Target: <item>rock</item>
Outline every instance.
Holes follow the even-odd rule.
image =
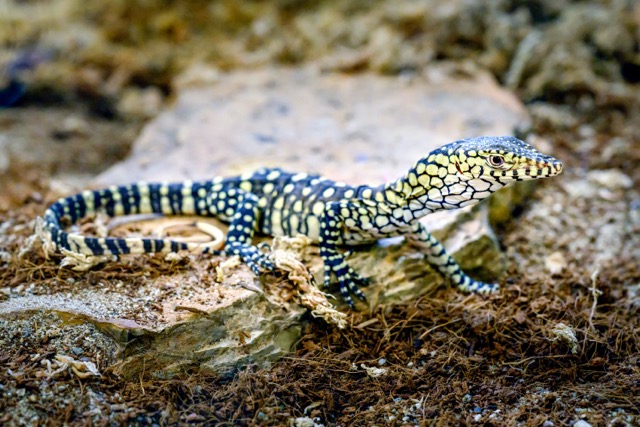
[[[115,373],[131,379],[145,371],[154,375],[168,377],[185,372],[189,368],[197,367],[222,375],[232,373],[235,367],[254,363],[263,365],[286,354],[300,335],[300,324],[291,319],[298,319],[303,312],[301,308],[284,309],[267,301],[264,294],[241,287],[243,282],[254,280],[249,271],[245,270],[229,275],[219,287],[199,286],[194,281],[191,273],[173,275],[160,283],[150,282],[148,288],[140,288],[140,295],[154,295],[158,301],[157,287],[181,287],[180,296],[164,299],[157,309],[149,310],[148,299],[110,292],[91,290],[75,291],[72,297],[62,294],[16,297],[0,303],[0,317],[17,320],[44,313],[51,314],[62,320],[63,327],[87,322],[93,324],[101,332],[111,338],[122,352],[120,359],[113,367]]]
[[[593,183],[612,191],[632,188],[633,182],[631,178],[618,169],[609,169],[607,170],[593,170],[588,172],[587,175],[588,180]]]
[[[565,256],[560,252],[556,251],[549,255],[545,260],[545,266],[549,273],[553,275],[561,273],[567,266],[567,262]]]
[[[137,181],[201,179],[250,171],[261,166],[278,166],[293,170],[313,172],[353,184],[386,182],[403,174],[417,159],[445,143],[467,136],[511,134],[513,129],[527,119],[523,107],[514,96],[500,89],[490,75],[476,70],[474,77],[450,77],[454,70],[447,67],[432,68],[424,76],[397,77],[326,75],[310,70],[269,70],[219,74],[208,87],[185,84],[173,108],[164,112],[146,127],[128,159],[99,176],[95,185],[119,184]],[[248,363],[266,363],[285,354],[300,335],[300,318],[305,310],[291,303],[278,303],[278,296],[287,285],[280,275],[263,275],[261,284],[243,264],[221,276],[222,283],[207,285],[198,277],[212,277],[205,260],[192,258],[186,271],[148,282],[135,299],[125,293],[114,295],[73,295],[70,299],[53,296],[15,298],[0,304],[0,314],[44,310],[94,323],[120,343],[123,357],[115,371],[131,378],[143,371],[166,377],[195,366],[221,374]],[[371,248],[356,249],[348,262],[372,282],[365,290],[370,305],[411,300],[429,293],[444,282],[416,250],[396,238]],[[482,280],[495,279],[502,268],[499,247],[488,222],[487,204],[475,208],[436,213],[426,218],[425,223],[471,275]],[[322,282],[322,264],[315,245],[303,250],[303,260],[318,281]],[[158,299],[158,289],[180,289],[170,298]],[[96,299],[104,302],[100,307],[91,306]]]
[[[143,132],[128,159],[105,172],[97,180],[98,184],[123,183],[141,179],[156,180],[208,179],[215,175],[250,171],[260,166],[279,166],[290,169],[317,172],[352,183],[373,183],[386,181],[402,174],[419,158],[432,149],[461,137],[485,134],[511,134],[514,127],[526,120],[525,110],[515,97],[499,88],[487,73],[476,70],[477,77],[457,78],[449,77],[456,69],[439,67],[431,69],[426,77],[397,78],[362,75],[355,77],[333,74],[325,75],[309,70],[277,70],[240,72],[220,76],[216,84],[200,87],[186,87],[178,96],[174,107],[158,116]]]
[[[571,197],[578,198],[600,198],[608,200],[616,200],[620,198],[620,194],[632,187],[633,183],[631,178],[618,169],[607,169],[605,170],[594,170],[587,172],[586,179],[573,179],[567,180],[562,183],[563,187]]]

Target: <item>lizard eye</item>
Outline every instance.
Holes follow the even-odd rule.
[[[487,160],[490,166],[496,167],[500,167],[504,165],[505,161],[503,157],[499,155],[492,155],[487,158]]]

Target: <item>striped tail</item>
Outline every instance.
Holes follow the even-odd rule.
[[[145,184],[141,183],[125,186],[115,186],[100,190],[87,191],[59,200],[50,206],[45,213],[45,226],[56,248],[93,256],[150,253],[165,253],[199,249],[201,244],[180,242],[167,239],[135,238],[101,238],[89,237],[74,233],[68,233],[62,230],[61,221],[65,220],[73,224],[82,218],[102,211],[110,216],[157,213],[167,215],[189,215],[212,216],[206,199],[214,183],[208,181],[193,183],[188,181],[174,184],[159,183]],[[206,246],[201,248],[203,253],[210,252]]]

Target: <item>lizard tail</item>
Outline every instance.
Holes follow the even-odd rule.
[[[138,238],[97,238],[63,231],[61,224],[70,225],[85,217],[102,211],[112,217],[122,215],[142,214],[187,215],[195,215],[210,216],[205,198],[211,189],[211,182],[194,183],[184,182],[171,184],[140,184],[110,187],[102,190],[87,191],[68,197],[60,199],[49,207],[45,213],[45,228],[57,248],[87,255],[109,255],[177,252],[183,250],[198,250],[204,253],[213,253],[218,252],[199,243],[187,242],[180,242],[168,239]]]

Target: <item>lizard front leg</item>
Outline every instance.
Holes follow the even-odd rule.
[[[405,234],[405,239],[423,250],[428,262],[435,267],[444,276],[449,278],[461,291],[471,293],[489,294],[499,290],[499,285],[481,282],[473,279],[464,273],[456,261],[449,255],[444,247],[433,235],[429,233],[421,223],[416,222],[412,224],[410,231]]]
[[[336,276],[341,294],[348,305],[353,308],[354,304],[350,294],[351,293],[355,294],[360,300],[367,300],[358,287],[358,285],[366,284],[366,280],[358,275],[347,263],[343,254],[338,251],[338,244],[340,241],[345,219],[343,213],[354,211],[355,206],[348,202],[331,202],[326,205],[323,215],[320,220],[320,232],[319,241],[320,255],[324,262],[324,281],[326,286],[331,285],[331,276],[332,272]]]

